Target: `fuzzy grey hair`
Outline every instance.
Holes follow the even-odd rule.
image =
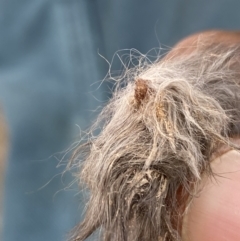
[[[90,196],[84,220],[74,231],[71,239],[77,241],[83,241],[100,227],[102,241],[170,241],[181,240],[181,225],[183,213],[190,199],[196,195],[196,187],[201,179],[202,174],[213,175],[210,165],[212,155],[223,145],[234,146],[229,139],[240,134],[240,70],[239,66],[240,46],[219,45],[201,46],[190,54],[161,60],[146,66],[135,68],[128,72],[124,81],[124,87],[120,88],[123,84],[118,84],[112,98],[103,110],[92,129],[101,128],[101,133],[96,137],[89,138],[88,143],[81,145],[76,151],[72,159],[73,163],[79,163],[80,169],[78,176],[79,180],[90,190]]]

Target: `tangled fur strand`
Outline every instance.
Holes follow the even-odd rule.
[[[231,63],[235,61],[239,52],[238,48],[226,49],[219,45],[207,51],[198,50],[189,55],[173,59],[160,61],[143,68],[141,73],[134,68],[130,74],[132,79],[127,79],[124,89],[117,87],[109,104],[104,108],[93,129],[102,126],[102,131],[96,138],[92,137],[87,144],[80,146],[76,151],[73,160],[82,163],[79,177],[91,192],[84,221],[76,228],[72,239],[76,241],[83,241],[93,232],[101,226],[102,241],[139,241],[180,240],[181,209],[187,206],[186,199],[195,195],[195,187],[200,180],[203,171],[211,175],[210,160],[212,155],[218,147],[224,144],[231,145],[228,138],[239,133],[239,98],[236,93],[240,93],[239,74]],[[80,160],[84,160],[83,164]]]

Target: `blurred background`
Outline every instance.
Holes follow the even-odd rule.
[[[59,164],[65,150],[75,141],[80,138],[79,132],[89,127],[96,115],[96,108],[103,105],[110,95],[109,88],[105,83],[99,84],[107,72],[109,67],[99,54],[110,60],[117,50],[135,48],[144,54],[154,47],[167,46],[172,46],[179,40],[187,35],[198,31],[210,29],[240,29],[240,0],[232,0],[117,0],[0,0],[0,103],[2,115],[0,126],[0,163],[0,173],[1,203],[0,220],[2,241],[65,241],[67,232],[79,222],[84,207],[81,194],[75,185],[68,187],[73,180],[70,173],[62,174],[65,168],[64,161]],[[121,69],[120,62],[115,62],[114,69]]]

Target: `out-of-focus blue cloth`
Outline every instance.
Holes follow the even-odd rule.
[[[83,206],[80,201],[81,197],[75,197],[72,191],[59,191],[64,188],[61,175],[53,176],[62,172],[63,168],[55,169],[58,162],[54,157],[48,158],[55,153],[63,150],[79,135],[77,124],[83,129],[89,126],[94,116],[93,111],[107,97],[107,88],[103,85],[95,83],[102,79],[107,69],[106,63],[99,56],[97,52],[110,59],[116,50],[127,48],[135,48],[144,53],[154,47],[160,47],[159,43],[171,46],[181,38],[196,31],[212,28],[238,29],[240,24],[240,0],[204,0],[200,1],[184,0],[177,1],[169,0],[121,0],[117,1],[101,0],[22,0],[0,0],[0,100],[6,114],[10,130],[11,146],[8,162],[5,187],[3,241],[60,241],[65,239],[66,232],[78,222]],[[66,175],[67,182],[71,179]]]
[[[82,196],[73,196],[78,192],[75,186],[75,192],[61,190],[71,181],[68,174],[61,176],[64,167],[56,168],[58,161],[53,155],[66,149],[79,135],[79,128],[74,124],[78,124],[83,129],[90,125],[93,115],[93,111],[102,99],[102,89],[92,84],[101,79],[98,64],[96,60],[97,54],[97,48],[94,37],[98,30],[91,31],[87,1],[46,1],[26,0],[22,1],[14,0],[5,1],[0,0],[0,100],[6,115],[10,130],[11,147],[7,166],[4,199],[4,214],[3,241],[42,241],[65,240],[67,232],[78,222],[83,207],[80,202]]]

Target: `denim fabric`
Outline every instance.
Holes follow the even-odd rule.
[[[75,186],[70,190],[63,190],[72,180],[70,174],[62,175],[65,166],[56,167],[59,161],[53,155],[63,150],[79,137],[79,127],[83,130],[89,126],[94,118],[96,107],[103,104],[108,95],[108,88],[99,82],[107,71],[108,66],[98,53],[110,60],[116,50],[135,48],[145,53],[152,48],[164,45],[171,46],[181,38],[191,33],[202,30],[212,28],[238,29],[240,24],[240,0],[204,0],[200,1],[184,0],[177,1],[171,0],[119,0],[115,1],[105,0],[0,0],[0,101],[8,121],[10,133],[11,143],[6,174],[4,201],[4,218],[3,241],[57,241],[65,240],[67,232],[79,221],[83,207],[82,195],[75,195],[77,191]],[[118,64],[114,68],[120,68]]]
[[[101,79],[98,64],[96,60],[97,50],[94,40],[94,33],[89,26],[87,1],[57,1],[12,0],[0,2],[0,100],[9,124],[11,144],[6,174],[4,199],[4,217],[3,240],[40,241],[65,240],[67,232],[79,221],[82,208],[81,195],[76,196],[77,190],[76,186],[66,188],[72,180],[69,174],[61,175],[64,170],[64,166],[56,167],[59,162],[56,158],[60,158],[64,154],[58,153],[64,150],[75,140],[79,139],[79,127],[86,129],[94,116],[93,111],[102,99],[102,88],[98,88],[99,84],[93,84]]]

